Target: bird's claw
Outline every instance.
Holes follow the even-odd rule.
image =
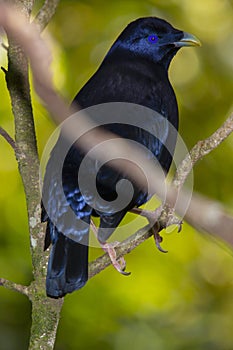
[[[101,245],[104,251],[108,254],[114,268],[123,275],[127,276],[131,274],[131,272],[125,272],[126,264],[124,257],[120,257],[118,260],[117,257],[115,248],[119,243],[120,242],[106,243],[107,242],[101,244]]]
[[[176,217],[174,217],[168,222],[167,227],[173,225],[177,225],[177,231],[179,234],[182,230],[183,221],[180,219]]]
[[[144,216],[148,219],[149,223],[153,223],[156,222],[160,215],[162,211],[162,207],[158,207],[157,209],[153,211],[143,210],[139,208],[133,208],[131,211],[132,213]],[[152,228],[154,235],[155,243],[158,250],[164,253],[167,253],[168,251],[163,249],[160,244],[162,242],[163,238],[159,235],[158,230],[157,224],[155,223]]]
[[[181,232],[183,227],[182,228],[183,222],[181,219],[177,224],[177,232],[180,233]]]
[[[168,251],[163,249],[160,244],[163,240],[163,239],[159,234],[158,232],[154,232],[154,237],[156,246],[158,249],[160,251],[164,253],[167,253]]]

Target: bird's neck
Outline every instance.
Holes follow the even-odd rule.
[[[162,80],[163,79],[168,77],[168,69],[170,62],[169,60],[165,61],[166,62],[160,61],[156,61],[149,57],[145,55],[140,55],[130,51],[121,48],[117,48],[113,52],[109,51],[102,63],[101,66],[107,64],[114,65],[118,66],[123,65],[126,67],[133,67],[134,69],[143,71],[146,75],[152,72],[156,73],[156,79],[158,80],[160,76]]]
[[[154,55],[148,55],[148,53],[139,53],[134,51],[128,50],[125,48],[121,46],[113,46],[109,51],[105,58],[103,62],[123,61],[127,62],[132,61],[138,61],[136,62],[142,61],[146,62],[151,65],[160,66],[162,71],[163,69],[166,73],[167,72],[172,59],[175,55],[177,53],[177,49],[172,50],[170,49],[167,53],[165,52],[161,53],[161,58],[159,54],[152,56]]]

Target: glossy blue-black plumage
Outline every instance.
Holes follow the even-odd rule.
[[[183,32],[175,29],[168,22],[153,17],[139,19],[129,24],[112,46],[99,68],[77,95],[73,102],[84,108],[103,103],[114,102],[127,102],[141,105],[150,108],[159,113],[173,125],[176,130],[178,126],[178,111],[175,95],[168,78],[168,67],[171,60],[179,48],[174,44],[183,38]],[[46,249],[52,242],[47,277],[47,294],[52,297],[60,297],[82,287],[88,278],[87,268],[88,262],[88,229],[79,224],[80,218],[89,224],[91,215],[100,215],[100,224],[99,237],[103,242],[109,237],[129,209],[142,205],[147,199],[147,194],[135,185],[133,198],[128,206],[116,214],[100,213],[89,206],[80,192],[77,181],[77,171],[82,160],[83,154],[79,149],[73,146],[69,151],[66,157],[63,169],[63,186],[66,197],[66,202],[61,200],[61,195],[56,185],[56,169],[54,169],[54,159],[58,153],[59,145],[62,138],[61,135],[49,159],[44,181],[48,200],[46,204],[51,210],[55,210],[60,218],[71,207],[76,214],[77,222],[70,222],[70,226],[65,228],[63,232],[59,232],[43,209],[42,221],[48,221],[45,245]],[[106,128],[124,138],[128,138],[145,145],[157,158],[166,173],[169,169],[176,140],[173,134],[172,138],[169,123],[160,136],[164,143],[170,142],[170,154],[162,143],[162,142],[136,127],[117,124],[109,124]],[[125,176],[109,166],[101,167],[97,177],[97,187],[103,198],[109,201],[114,200],[116,196],[116,183]],[[67,237],[70,233],[76,235],[76,242]],[[102,232],[100,228],[107,228],[107,234]],[[156,36],[156,40],[151,40],[151,36]],[[87,172],[92,170],[91,165]]]

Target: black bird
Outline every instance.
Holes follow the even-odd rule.
[[[78,104],[82,109],[103,103],[116,102],[124,102],[136,104],[147,107],[157,112],[172,124],[177,131],[178,128],[178,111],[176,98],[168,77],[168,70],[170,62],[179,49],[184,46],[200,46],[199,40],[192,35],[176,29],[166,21],[155,17],[148,17],[135,20],[126,27],[113,44],[99,68],[76,96],[73,102]],[[129,205],[116,213],[102,212],[94,209],[88,204],[84,195],[80,192],[77,180],[77,172],[84,155],[82,150],[73,145],[69,150],[65,159],[62,176],[62,183],[66,201],[61,200],[61,196],[55,164],[59,156],[59,149],[64,138],[61,134],[49,158],[44,180],[42,214],[42,221],[47,221],[47,228],[45,242],[45,249],[52,244],[48,266],[46,285],[47,295],[54,298],[61,297],[82,287],[88,279],[88,246],[89,226],[92,215],[100,216],[99,240],[110,253],[113,251],[104,244],[106,240],[113,232],[128,211],[145,203],[148,199],[148,193],[134,184],[134,195]],[[177,137],[171,136],[170,128],[168,123],[165,130],[161,131],[160,140],[152,138],[145,132],[134,126],[111,123],[103,127],[123,138],[134,140],[144,145],[155,155],[166,174],[170,167]],[[97,177],[97,188],[101,196],[106,200],[111,201],[116,198],[116,185],[125,175],[106,165],[101,168]],[[71,220],[69,227],[57,228],[51,218],[50,212],[55,213],[62,221],[63,215],[71,208],[76,216],[76,222]],[[94,161],[90,162],[86,176],[93,171]],[[168,140],[170,144],[169,153],[165,146]],[[114,266],[120,269],[119,265],[116,261]],[[106,229],[103,234],[102,228]],[[73,234],[75,240],[71,239]]]

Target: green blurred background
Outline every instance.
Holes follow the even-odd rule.
[[[85,288],[66,297],[59,326],[55,350],[95,349],[124,350],[131,348],[169,350],[194,349],[233,350],[233,253],[226,245],[196,231],[185,223],[181,234],[177,234],[175,230],[164,234],[163,248],[170,250],[168,254],[162,254],[156,250],[152,239],[146,242],[126,257],[127,265],[132,274],[128,278],[120,275],[111,267],[89,281]],[[226,118],[232,106],[233,76],[233,1],[226,0],[115,1],[62,1],[45,34],[51,46],[54,58],[53,66],[56,86],[70,102],[76,93],[97,68],[114,39],[130,21],[142,16],[156,16],[164,18],[178,28],[195,34],[202,42],[203,46],[199,49],[182,49],[173,60],[170,70],[170,77],[178,98],[180,113],[180,132],[188,147],[192,147],[197,141],[210,135]],[[26,285],[31,279],[31,266],[24,194],[13,153],[4,140],[0,137],[0,214],[0,276]],[[231,136],[217,149],[196,165],[194,171],[194,190],[222,202],[233,212],[232,174],[233,170],[233,140]],[[27,349],[30,326],[30,303],[25,297],[0,287],[0,350]],[[32,90],[37,136],[40,155],[55,126]],[[2,72],[0,76],[1,101],[0,106],[0,124],[13,135],[14,131],[9,98]],[[0,48],[0,65],[6,67],[6,52]],[[91,259],[102,253],[97,249],[91,249]]]

